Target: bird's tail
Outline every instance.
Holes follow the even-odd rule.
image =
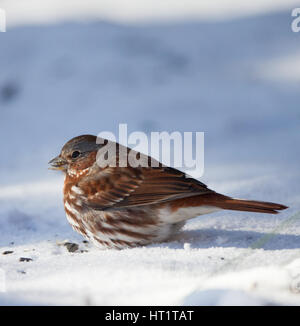
[[[263,213],[276,214],[281,210],[287,209],[288,207],[284,205],[270,202],[257,201],[251,200],[236,199],[218,194],[215,194],[215,198],[214,203],[216,207],[228,210],[232,210],[243,211]]]

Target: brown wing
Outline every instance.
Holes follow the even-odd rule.
[[[137,168],[132,168],[110,167],[98,172],[97,178],[93,177],[86,177],[77,184],[87,194],[82,200],[85,205],[94,209],[103,210],[115,209],[133,207],[159,203],[181,198],[193,196],[212,192],[206,185],[194,179],[188,177],[182,172],[172,168],[160,166],[156,168],[152,167],[148,168],[141,167]]]

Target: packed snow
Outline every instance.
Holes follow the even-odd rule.
[[[96,21],[15,27],[0,35],[0,144],[1,148],[0,173],[0,304],[95,305],[300,305],[300,173],[299,168],[300,144],[300,81],[299,77],[300,33],[292,33],[290,10],[271,13],[216,22],[184,21],[180,23],[129,25]],[[277,202],[287,205],[289,209],[277,215],[224,211],[196,218],[188,222],[184,228],[172,241],[139,248],[122,250],[99,250],[88,243],[69,226],[64,213],[62,201],[63,175],[47,169],[47,162],[58,154],[63,144],[72,137],[85,133],[97,134],[102,131],[117,132],[119,123],[127,123],[130,131],[205,131],[205,172],[201,180],[214,190],[236,197]],[[78,251],[68,252],[65,241],[79,245]]]

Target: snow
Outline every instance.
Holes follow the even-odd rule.
[[[123,0],[85,0],[84,2],[80,0],[43,0],[42,6],[40,0],[24,0],[21,2],[18,0],[2,0],[1,5],[7,12],[9,19],[9,25],[16,25],[34,22],[43,24],[51,22],[55,22],[72,19],[83,20],[95,19],[95,18],[121,22],[132,23],[150,21],[164,21],[194,19],[214,20],[227,19],[231,18],[276,11],[288,8],[293,8],[299,6],[298,0],[254,0],[247,2],[242,2],[239,0],[212,0],[208,1],[190,0],[181,1],[167,0],[162,1],[158,0],[126,0],[125,6]]]
[[[1,150],[0,171],[0,270],[5,277],[5,292],[0,292],[0,304],[141,305],[299,305],[300,271],[300,200],[299,143],[300,101],[298,67],[300,49],[299,34],[292,32],[290,10],[217,21],[184,21],[179,23],[130,25],[92,21],[15,27],[0,35],[0,146]],[[205,172],[201,180],[217,191],[237,197],[277,202],[289,205],[289,209],[277,215],[222,211],[192,219],[172,241],[128,250],[100,250],[82,242],[82,237],[74,232],[67,223],[62,204],[62,175],[47,170],[47,162],[57,155],[62,145],[71,137],[84,133],[98,134],[101,130],[117,132],[119,123],[128,123],[129,131],[205,131]],[[66,240],[80,244],[79,251],[70,254],[62,243]],[[30,262],[19,262],[20,257],[31,258]],[[14,253],[2,255],[8,249]]]

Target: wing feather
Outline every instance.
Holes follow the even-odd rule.
[[[206,185],[192,178],[188,177],[185,173],[170,167],[161,166],[159,167],[142,167],[134,168],[128,167],[124,168],[120,167],[109,167],[100,171],[95,179],[95,174],[93,171],[91,179],[87,175],[78,185],[86,196],[81,198],[85,206],[99,210],[105,210],[127,208],[140,206],[160,203],[176,199],[188,197],[212,192]]]

